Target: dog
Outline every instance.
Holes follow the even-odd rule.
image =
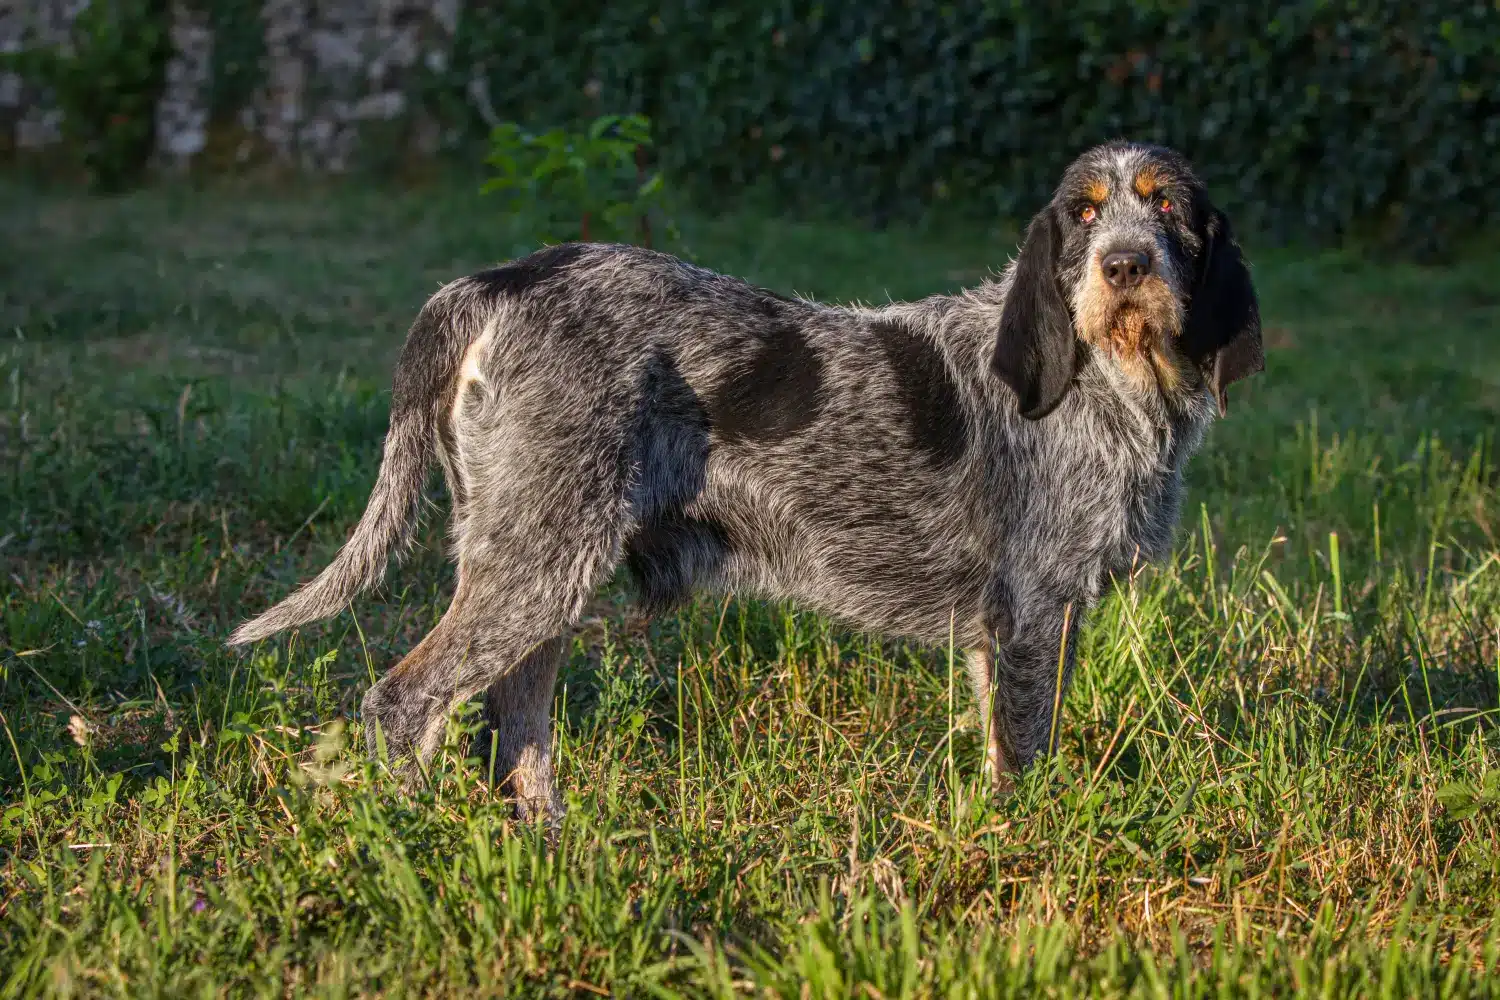
[[[367,749],[412,767],[437,751],[450,709],[482,693],[495,759],[522,816],[561,814],[550,759],[550,709],[558,664],[588,599],[623,565],[642,608],[659,613],[701,590],[785,598],[862,629],[932,643],[961,642],[986,736],[984,770],[1000,789],[1056,744],[1059,706],[1073,669],[1079,624],[1120,573],[1169,553],[1183,489],[1183,468],[1214,418],[1225,414],[1227,386],[1264,369],[1257,292],[1229,222],[1179,153],[1121,140],[1090,149],[1070,165],[1003,273],[963,292],[877,307],[838,307],[780,295],[641,247],[562,243],[444,286],[419,311],[395,366],[389,430],[371,499],[351,537],[321,575],[229,637],[238,646],[335,613],[384,576],[389,556],[410,544],[432,456],[447,476],[458,582],[442,621],[363,697]]]

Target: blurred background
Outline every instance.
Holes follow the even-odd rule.
[[[1119,135],[1165,143],[1187,152],[1242,225],[1272,239],[1338,240],[1351,234],[1403,243],[1418,254],[1436,251],[1500,209],[1500,17],[1491,3],[1465,0],[1307,1],[1273,4],[1154,1],[1028,4],[1013,0],[865,0],[821,3],[649,0],[586,3],[521,0],[14,0],[0,16],[0,139],[11,156],[86,175],[105,189],[130,185],[149,167],[193,175],[270,166],[334,174],[366,171],[410,177],[440,162],[478,164],[493,126],[509,122],[533,129],[578,125],[606,114],[644,115],[655,143],[650,162],[698,202],[754,192],[779,207],[857,217],[879,225],[949,204],[1006,218],[1029,214],[1046,195],[1061,166],[1089,144]]]

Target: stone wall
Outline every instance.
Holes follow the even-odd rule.
[[[440,139],[435,121],[410,99],[415,81],[423,69],[442,70],[457,24],[461,0],[264,0],[260,20],[263,48],[257,92],[235,117],[249,144],[262,146],[274,159],[310,168],[337,171],[348,168],[358,150],[361,127],[373,122],[400,122],[410,127],[405,139],[421,151],[435,151]],[[171,30],[174,52],[157,110],[156,154],[164,164],[184,166],[205,149],[209,131],[215,33],[202,3],[174,0]],[[24,46],[66,44],[72,21],[89,0],[0,0],[0,51],[14,51]],[[39,89],[11,74],[0,74],[0,127],[17,149],[36,149],[58,141],[62,115]]]
[[[64,43],[68,36],[68,29],[78,12],[87,6],[88,0],[0,0],[0,52],[13,52],[29,44],[54,45]],[[0,125],[18,148],[39,148],[55,142],[61,137],[61,113],[47,101],[45,96],[14,74],[0,73]]]

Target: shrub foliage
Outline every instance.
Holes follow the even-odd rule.
[[[165,82],[167,64],[171,54],[168,0],[94,0],[76,16],[67,43],[56,46],[34,46],[0,56],[0,71],[11,71],[50,92],[63,113],[63,135],[76,152],[95,187],[114,192],[134,182],[144,169],[152,149],[155,121],[155,106]]]
[[[413,78],[413,104],[433,109],[476,138],[486,133],[470,88],[482,80],[495,114],[541,132],[613,115],[644,115],[653,123],[658,163],[676,183],[718,193],[756,184],[815,205],[889,215],[953,196],[993,205],[996,214],[1016,219],[1036,209],[1065,161],[1093,142],[1120,135],[1174,145],[1192,157],[1216,192],[1248,226],[1278,236],[1388,235],[1425,250],[1500,212],[1500,5],[1493,0],[1291,0],[1271,5],[1205,0],[1080,0],[1062,5],[999,0],[643,0],[465,0],[452,59]],[[53,86],[72,116],[96,174],[112,182],[140,162],[149,127],[149,101],[161,87],[166,6],[159,0],[99,0],[110,16],[86,17],[71,59],[31,59],[23,68]],[[261,0],[192,0],[209,14],[216,33],[211,102],[220,119],[251,99],[263,76]]]
[[[492,129],[487,162],[493,173],[481,192],[500,194],[511,209],[524,209],[538,242],[553,243],[570,240],[639,241],[650,246],[649,212],[660,206],[665,190],[662,174],[644,170],[644,158],[652,143],[649,121],[641,116],[604,115],[577,132],[557,127],[535,135],[510,122]]]
[[[1269,6],[1201,0],[1087,0],[1055,5],[1006,0],[867,0],[798,4],[783,0],[599,0],[561,5],[545,0],[467,4],[451,71],[455,88],[480,74],[500,115],[548,123],[590,116],[598,110],[646,113],[654,124],[663,165],[674,177],[719,188],[763,182],[816,202],[886,212],[957,194],[991,200],[999,214],[1015,217],[1036,209],[1065,162],[1090,143],[1121,135],[1170,144],[1190,154],[1217,193],[1253,226],[1276,234],[1332,237],[1372,230],[1429,245],[1500,209],[1500,14],[1489,0],[1294,0]]]

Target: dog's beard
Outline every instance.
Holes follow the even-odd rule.
[[[1187,375],[1187,365],[1177,346],[1180,324],[1171,322],[1175,317],[1175,312],[1168,315],[1168,323],[1164,324],[1158,313],[1135,307],[1126,307],[1118,311],[1115,324],[1112,328],[1112,338],[1115,342],[1132,345],[1134,358],[1142,359],[1163,395],[1173,395],[1183,386]]]
[[[1111,352],[1126,356],[1146,353],[1160,336],[1161,324],[1153,313],[1133,303],[1126,303],[1114,309],[1107,329],[1107,338]]]
[[[1124,293],[1115,293],[1098,283],[1083,297],[1076,310],[1080,331],[1086,340],[1115,362],[1128,374],[1145,385],[1154,385],[1167,395],[1177,392],[1189,377],[1190,369],[1177,344],[1182,328],[1183,314],[1181,306],[1165,281],[1155,277]]]

